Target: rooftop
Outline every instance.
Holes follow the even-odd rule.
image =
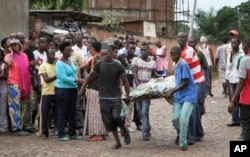
[[[29,11],[30,15],[43,14],[49,15],[53,17],[54,18],[65,19],[69,20],[69,19],[73,21],[79,21],[84,23],[89,22],[101,22],[103,18],[101,17],[96,16],[83,13],[75,11],[61,10],[31,10]]]

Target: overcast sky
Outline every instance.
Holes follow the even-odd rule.
[[[214,9],[217,10],[218,10],[225,6],[235,7],[235,6],[239,5],[243,2],[247,2],[249,0],[197,0],[196,8],[203,9],[201,10],[207,11],[212,7],[216,8]],[[191,12],[192,12],[194,3],[195,0],[189,0],[189,6]],[[188,1],[188,0],[184,0],[187,1]]]

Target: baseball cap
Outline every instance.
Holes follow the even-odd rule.
[[[10,41],[10,45],[15,44],[20,44],[20,41],[17,39],[13,39],[11,40]]]
[[[239,34],[237,30],[231,30],[229,33],[229,35],[233,35],[238,36]]]

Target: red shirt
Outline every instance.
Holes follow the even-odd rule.
[[[204,78],[203,74],[201,70],[200,61],[195,50],[191,47],[187,45],[186,45],[182,52],[181,56],[184,61],[188,64],[194,79],[195,83],[199,83],[204,82],[205,79]]]
[[[245,79],[245,83],[243,88],[240,94],[240,98],[239,103],[241,104],[250,106],[250,95],[249,97],[250,89],[250,54],[249,54],[241,60],[240,66],[238,72],[239,78]]]

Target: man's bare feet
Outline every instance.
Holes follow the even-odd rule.
[[[117,143],[110,148],[112,149],[117,149],[121,148],[121,144],[119,143]]]

